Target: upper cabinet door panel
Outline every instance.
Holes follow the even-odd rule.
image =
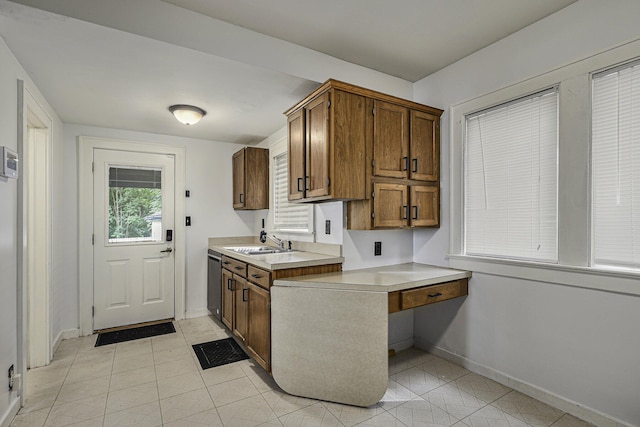
[[[437,181],[439,177],[439,117],[423,112],[412,110],[411,115],[410,166],[410,178],[415,180],[430,181]]]
[[[305,109],[300,109],[288,117],[288,198],[290,201],[302,199],[304,197],[305,179],[305,169],[304,165],[305,153]]]
[[[245,207],[246,196],[245,191],[245,150],[240,150],[234,154],[232,158],[233,180],[233,207],[236,209]]]
[[[306,197],[314,197],[327,196],[329,192],[329,123],[328,118],[329,94],[328,92],[309,103],[306,107],[306,130],[307,134],[306,157]]]
[[[383,177],[400,178],[406,178],[409,165],[409,152],[408,148],[409,142],[408,113],[409,109],[397,105],[376,100],[374,104],[374,140],[373,147],[374,175]]]
[[[411,213],[411,227],[430,227],[439,226],[439,188],[436,186],[419,185],[410,187]]]

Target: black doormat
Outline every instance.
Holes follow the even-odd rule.
[[[175,333],[176,331],[172,322],[163,323],[115,331],[103,333],[99,334],[95,344],[95,347],[139,339],[166,334]]]
[[[194,345],[192,346],[197,356],[203,370],[206,369],[248,359],[249,357],[233,338],[228,338]]]

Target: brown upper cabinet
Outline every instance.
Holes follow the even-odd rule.
[[[269,151],[266,149],[251,147],[246,147],[233,154],[232,158],[233,180],[233,208],[240,210],[247,210],[268,209],[269,197]]]
[[[289,167],[288,171],[289,201],[298,201],[358,200],[366,197],[366,165],[367,129],[370,119],[367,113],[367,97],[340,89],[330,84],[325,84],[304,100],[285,113],[288,119],[288,143]]]
[[[289,200],[307,202],[334,200],[348,200],[347,227],[351,229],[430,227],[439,225],[439,122],[442,110],[335,80],[329,80],[285,113],[288,119],[289,179]]]

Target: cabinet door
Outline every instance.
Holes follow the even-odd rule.
[[[305,159],[305,138],[306,140],[304,108],[288,116],[288,198],[290,201],[302,199],[304,197],[305,175],[305,169],[304,165]]]
[[[223,268],[222,273],[222,322],[231,330],[233,330],[233,315],[234,307],[233,276],[231,272]]]
[[[328,117],[329,93],[326,93],[311,101],[306,107],[306,130],[307,134],[306,143],[306,193],[305,197],[309,198],[314,197],[325,196],[329,195],[329,124]]]
[[[439,226],[439,190],[437,186],[411,186],[410,189],[411,211],[411,227],[420,227]]]
[[[406,185],[385,183],[374,183],[374,219],[373,217],[374,228],[405,227],[408,225],[409,206],[408,205],[408,193]]]
[[[397,105],[375,100],[374,107],[374,138],[373,149],[374,175],[383,177],[400,178],[406,178],[409,165],[409,148],[408,109]]]
[[[235,153],[232,158],[233,180],[233,206],[235,209],[244,208],[245,204],[245,151],[244,149]]]
[[[248,283],[248,306],[249,316],[248,333],[246,342],[247,348],[254,358],[265,370],[270,371],[270,356],[271,348],[270,344],[271,340],[270,333],[270,293],[266,290],[254,284]]]
[[[235,335],[243,341],[246,341],[246,339],[248,328],[248,284],[246,280],[234,274],[234,284],[235,282],[234,291],[234,324],[233,331]]]
[[[439,178],[439,117],[422,112],[412,110],[410,117],[411,124],[410,143],[410,156],[411,160],[410,169],[410,178],[415,180],[428,181],[437,181]]]

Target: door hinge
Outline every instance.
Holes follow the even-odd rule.
[[[327,177],[327,187],[329,187],[331,182],[329,177],[328,179]]]
[[[92,234],[91,242],[93,246],[95,243],[95,236],[96,235]]]
[[[96,316],[95,315],[95,306],[92,306],[92,310],[91,308],[92,313],[92,317]]]
[[[373,199],[374,197],[375,199],[375,191],[372,191],[371,195]]]
[[[327,108],[330,108],[331,106],[331,102],[329,99],[327,102]]]
[[[375,108],[376,107],[372,108],[372,115],[376,116],[375,115]]]
[[[373,168],[374,166],[375,168],[375,160],[372,160],[371,164]]]
[[[375,212],[372,212],[371,215],[372,218],[375,218]]]
[[[94,172],[95,168],[95,164],[96,163],[92,162],[92,174]]]

